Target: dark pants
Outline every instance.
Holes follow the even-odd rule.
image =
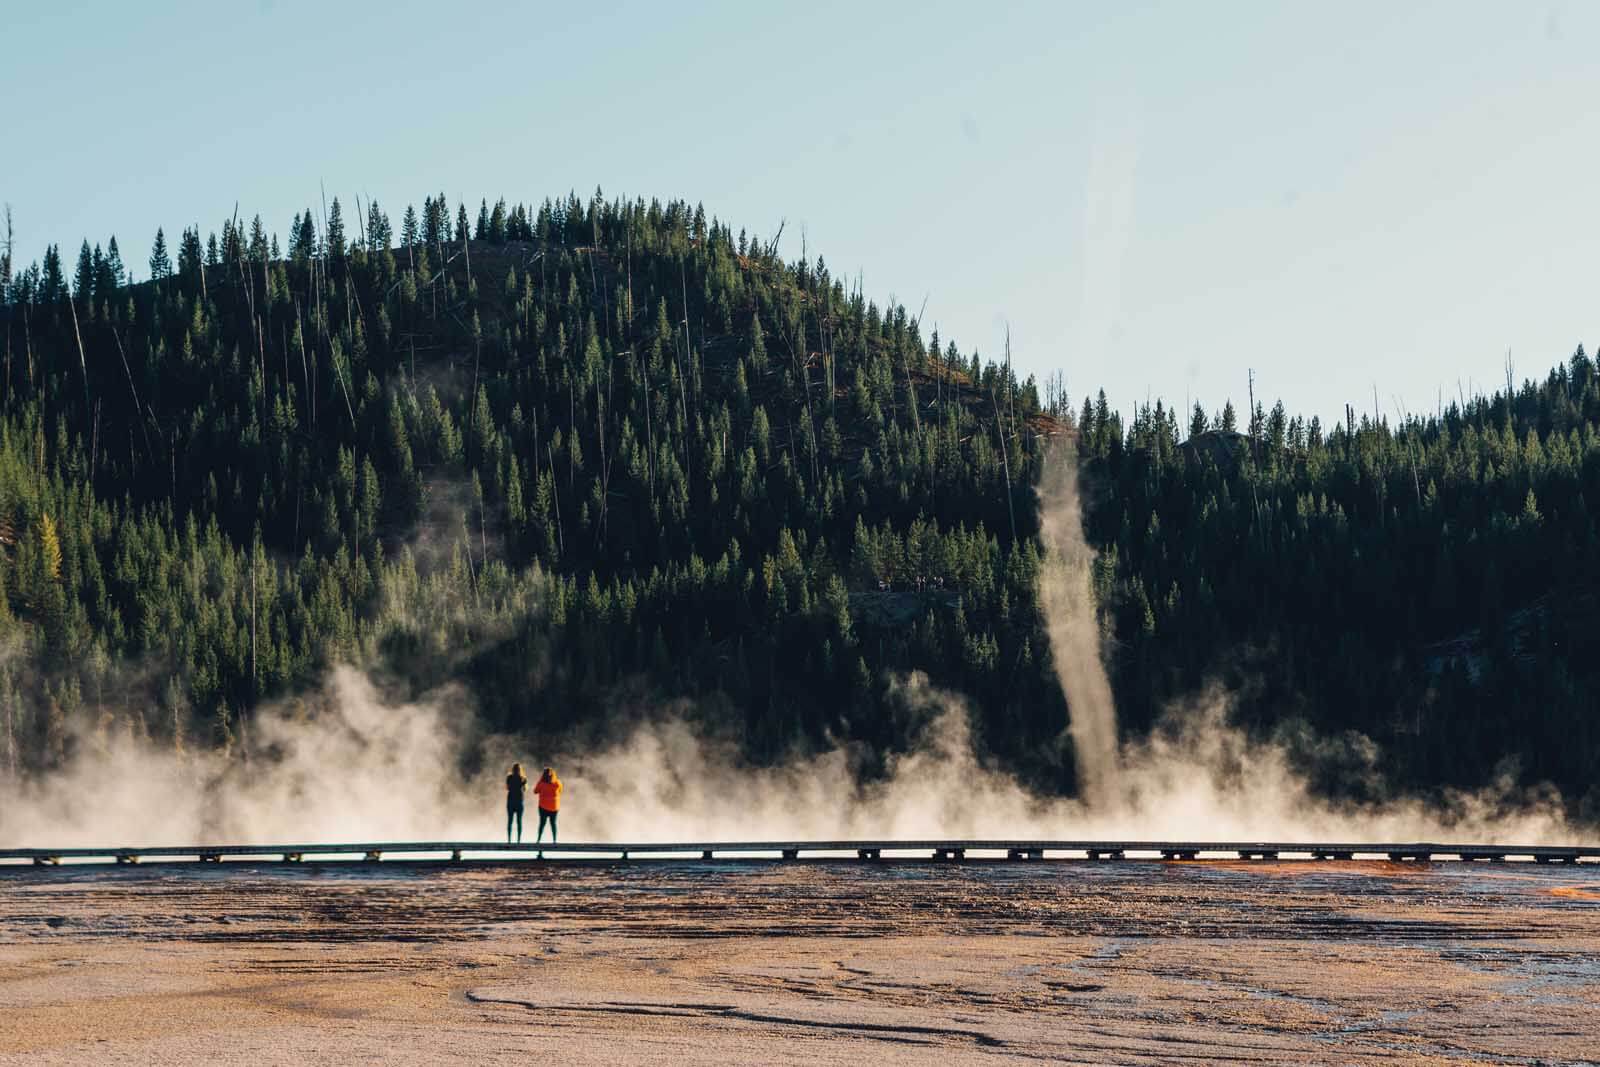
[[[539,821],[536,839],[536,843],[540,842],[547,822],[552,835],[552,844],[557,843],[557,820],[558,812],[546,810],[542,808],[539,811]]]
[[[507,805],[507,837],[509,842],[512,836],[512,826],[514,820],[516,829],[516,839],[519,843],[522,837],[523,814],[524,808],[520,805]]]

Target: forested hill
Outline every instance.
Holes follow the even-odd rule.
[[[252,707],[313,688],[333,662],[355,660],[417,693],[454,678],[470,686],[490,726],[543,740],[602,732],[622,717],[673,699],[762,761],[847,738],[881,754],[904,744],[918,725],[884,698],[888,678],[913,667],[970,699],[983,750],[1041,786],[1073,789],[1066,716],[1039,616],[1036,479],[1051,438],[1078,442],[1090,539],[1102,552],[1094,579],[1125,733],[1145,732],[1164,706],[1217,680],[1236,691],[1240,716],[1256,730],[1302,719],[1323,735],[1359,730],[1382,744],[1394,781],[1417,787],[1480,783],[1512,757],[1525,781],[1549,780],[1600,808],[1600,663],[1595,502],[1600,503],[1600,376],[1582,349],[1540,381],[1397,425],[1353,415],[1334,427],[1269,411],[1139,409],[1126,425],[1101,396],[1078,403],[927,333],[904,306],[878,306],[818,261],[794,263],[689,205],[604,199],[451,208],[440,195],[392,220],[376,203],[346,222],[338,201],[296,217],[283,245],[257,221],[157,239],[145,281],[130,282],[113,241],[4,274],[0,436],[0,774],[47,769],[96,736],[122,729],[174,747],[246,748]]]

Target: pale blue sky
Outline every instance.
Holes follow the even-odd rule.
[[[1122,410],[1149,397],[1242,401],[1252,366],[1259,396],[1330,417],[1346,404],[1432,410],[1440,390],[1499,382],[1508,346],[1520,378],[1600,340],[1595,280],[1600,256],[1600,113],[1592,68],[1600,48],[1600,5],[1587,3],[1241,3],[980,5],[966,3],[489,5],[273,2],[13,5],[2,19],[8,106],[0,113],[0,198],[14,206],[23,261],[57,240],[67,253],[113,234],[142,277],[153,231],[259,212],[280,236],[325,180],[330,195],[376,197],[393,218],[429,193],[534,201],[571,190],[696,199],[725,220],[769,236],[785,218],[784,253],[821,252],[836,275],[862,273],[871,296],[897,296],[965,349],[997,355],[1008,320],[1022,371],[1065,370],[1071,395],[1102,386]]]

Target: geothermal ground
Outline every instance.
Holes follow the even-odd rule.
[[[568,1064],[803,1061],[808,1064],[985,1061],[1003,1057],[1102,1063],[1240,1062],[1580,1063],[1600,1057],[1600,868],[1585,866],[1271,862],[661,863],[398,865],[349,864],[0,868],[0,1062],[260,1063],[347,1060],[417,1063],[541,1054]]]

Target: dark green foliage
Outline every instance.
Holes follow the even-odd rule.
[[[282,261],[257,220],[206,241],[186,228],[172,281],[128,286],[113,244],[101,259],[84,243],[73,305],[87,358],[80,363],[58,251],[12,280],[0,309],[7,345],[0,389],[0,633],[27,653],[0,669],[0,746],[27,767],[62,759],[73,716],[110,717],[175,745],[247,746],[252,708],[313,683],[338,659],[379,665],[416,692],[455,678],[470,685],[492,727],[542,737],[611,723],[620,701],[685,698],[759,760],[850,737],[880,752],[906,743],[912,726],[883,711],[886,674],[916,668],[971,700],[983,749],[1048,788],[1072,788],[1066,717],[1035,595],[1040,556],[1033,491],[1048,438],[1078,440],[1097,592],[1124,729],[1144,731],[1163,708],[1217,677],[1237,687],[1243,720],[1264,731],[1290,718],[1379,738],[1399,779],[1424,785],[1481,782],[1507,757],[1581,795],[1600,756],[1597,535],[1588,500],[1600,487],[1600,376],[1582,350],[1545,381],[1394,426],[1365,419],[1332,427],[1255,405],[1241,435],[1231,401],[1213,418],[1197,403],[1180,435],[1179,413],[1159,403],[1124,421],[1101,392],[1074,414],[1058,388],[1045,411],[1034,384],[920,330],[904,306],[878,307],[831,276],[823,262],[787,264],[686,202],[605,201],[598,193],[529,207],[481,200],[476,227],[441,195],[403,213],[401,249],[376,203],[348,242],[337,198],[321,237],[310,209],[295,217]],[[171,273],[159,232],[151,280]]]

